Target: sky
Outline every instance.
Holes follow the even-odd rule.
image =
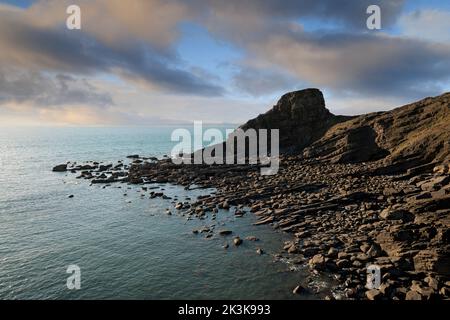
[[[202,121],[210,123],[242,123],[270,109],[284,92],[313,87],[321,89],[325,96],[327,108],[336,114],[352,115],[389,109],[430,96],[434,96],[450,91],[450,0],[422,0],[197,0],[0,0],[0,125],[80,125],[99,126],[122,125],[162,125]],[[66,26],[66,8],[74,3],[81,8],[81,30],[69,30]],[[377,4],[381,10],[381,30],[369,30],[366,25],[368,5]]]

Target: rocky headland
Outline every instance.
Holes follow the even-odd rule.
[[[254,224],[269,224],[293,235],[293,240],[285,243],[283,255],[299,264],[308,266],[312,273],[327,273],[339,281],[339,288],[348,299],[399,299],[416,300],[449,299],[450,292],[450,93],[426,99],[389,111],[350,117],[333,115],[326,108],[322,93],[317,88],[286,93],[272,109],[243,125],[241,129],[280,129],[281,164],[278,174],[270,176],[260,176],[259,165],[176,165],[169,159],[142,158],[137,155],[130,156],[130,164],[119,163],[115,165],[92,162],[81,165],[70,163],[54,167],[53,171],[78,173],[78,178],[88,179],[92,183],[110,184],[116,182],[135,184],[172,183],[191,188],[215,188],[218,192],[191,201],[173,202],[174,209],[188,216],[200,218],[218,215],[219,209],[233,210],[236,215],[253,214],[259,219]],[[366,289],[367,267],[370,263],[381,267],[381,286],[375,289]],[[165,195],[151,191],[151,198]],[[236,238],[235,245],[248,240]],[[303,290],[295,288],[293,293],[297,294]]]

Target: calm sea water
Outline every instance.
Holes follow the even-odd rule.
[[[150,199],[147,191],[144,198],[140,187],[120,184],[105,188],[101,186],[90,186],[88,181],[75,179],[76,174],[54,173],[50,170],[54,165],[68,161],[94,161],[116,162],[131,154],[158,156],[169,153],[174,143],[169,140],[173,127],[147,128],[0,128],[0,299],[201,299],[264,299],[317,298],[311,295],[292,296],[292,288],[305,281],[304,270],[289,271],[293,267],[274,258],[274,254],[279,252],[287,235],[274,231],[268,226],[251,226],[255,218],[250,213],[239,219],[224,211],[219,212],[217,221],[191,220],[176,214],[166,215],[165,210],[172,207],[171,200]],[[225,241],[232,242],[232,236],[225,238],[217,235],[210,239],[193,234],[191,230],[216,222],[216,229],[227,228],[243,238],[254,235],[262,240],[258,242],[245,241],[241,247],[230,246],[228,250],[221,248]],[[189,191],[174,185],[156,185],[168,195],[183,200],[213,190]],[[77,264],[81,270],[81,290],[68,290],[66,286],[67,266]],[[268,253],[260,256],[254,252],[259,245]]]

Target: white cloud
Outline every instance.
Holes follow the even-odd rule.
[[[402,34],[409,37],[418,38],[430,41],[443,42],[450,43],[450,11],[426,10],[420,10],[400,16],[398,24],[402,31]]]

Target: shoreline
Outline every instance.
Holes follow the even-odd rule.
[[[340,284],[334,289],[343,292],[347,299],[427,299],[445,299],[449,297],[450,285],[448,275],[449,257],[448,253],[450,197],[448,193],[450,179],[444,167],[436,167],[435,174],[424,174],[413,177],[404,174],[388,176],[371,174],[381,165],[378,161],[359,164],[330,164],[308,161],[296,156],[282,156],[280,170],[276,176],[260,176],[257,165],[175,165],[168,159],[157,160],[133,155],[129,166],[121,162],[117,166],[94,163],[69,167],[59,166],[60,171],[82,172],[78,177],[105,184],[116,182],[135,184],[170,183],[183,186],[188,189],[193,185],[203,188],[216,188],[217,194],[175,203],[174,209],[192,217],[201,219],[208,215],[215,216],[219,209],[229,210],[233,208],[235,216],[246,214],[243,208],[247,206],[258,219],[255,225],[269,224],[274,228],[293,235],[294,240],[284,244],[284,254],[289,259],[309,268],[312,274],[332,275]],[[368,264],[380,265],[382,275],[381,287],[374,289],[365,288]],[[164,194],[152,192],[150,197],[164,197]],[[305,288],[293,289],[298,293]]]

